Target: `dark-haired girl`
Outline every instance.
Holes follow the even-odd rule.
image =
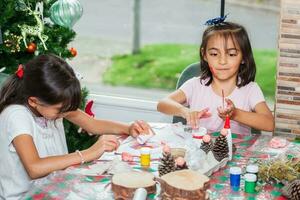
[[[255,81],[256,67],[248,35],[244,27],[235,23],[227,22],[222,22],[217,24],[208,26],[203,34],[202,43],[200,47],[200,58],[201,76],[190,79],[186,82],[177,90],[164,99],[160,101],[157,108],[160,112],[185,118],[190,125],[194,127],[201,126],[206,127],[209,132],[220,131],[223,125],[225,117],[229,116],[232,120],[231,126],[232,132],[240,134],[250,134],[250,127],[260,130],[273,131],[274,127],[274,120],[272,114],[265,101],[264,96],[258,84]],[[222,96],[226,98],[224,104]],[[190,105],[188,109],[184,104]]]
[[[99,120],[90,117],[82,111],[78,109],[81,101],[81,90],[79,81],[76,77],[71,67],[62,59],[53,55],[41,55],[28,62],[25,66],[20,65],[16,74],[11,75],[3,86],[0,92],[0,156],[1,160],[0,165],[0,199],[19,199],[29,188],[32,180],[42,177],[56,170],[60,170],[72,165],[83,163],[99,158],[104,152],[115,150],[119,144],[115,136],[109,135],[104,135],[99,138],[97,142],[88,149],[68,154],[63,125],[62,118],[66,119],[81,127],[90,133],[97,134],[119,134],[123,133],[131,135],[135,137],[140,133],[148,133],[149,125],[142,121],[137,121],[129,125],[111,121]]]

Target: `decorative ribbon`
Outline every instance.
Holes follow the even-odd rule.
[[[205,24],[206,25],[210,25],[208,26],[212,25],[216,25],[220,24],[224,22],[228,15],[227,13],[227,15],[218,17],[211,19],[207,20]]]
[[[24,69],[22,64],[21,63],[18,67],[18,69],[15,73],[18,77],[19,78],[21,79],[23,77],[24,73]]]

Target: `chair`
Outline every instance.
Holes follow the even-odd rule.
[[[9,75],[4,73],[0,73],[0,89],[1,87],[5,81],[9,76]]]
[[[180,86],[188,80],[192,78],[200,75],[200,63],[198,62],[191,64],[186,67],[180,75],[179,79],[178,80],[176,85],[176,89],[180,88]],[[186,120],[184,118],[176,116],[174,116],[173,119],[173,123],[183,122],[181,123],[186,124]]]

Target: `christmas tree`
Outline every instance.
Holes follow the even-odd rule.
[[[4,70],[4,73],[9,74],[13,73],[16,71],[19,64],[24,64],[37,55],[48,53],[55,54],[65,59],[75,57],[77,54],[76,49],[72,48],[68,49],[68,45],[74,38],[76,34],[72,29],[72,27],[82,14],[82,8],[79,2],[75,0],[13,0],[0,0],[0,70]],[[65,129],[69,151],[72,152],[78,149],[83,149],[93,144],[96,138],[88,136],[87,134],[78,133],[78,127],[64,120]],[[88,93],[86,89],[82,89],[83,99],[81,107],[83,109],[85,105],[85,100]]]

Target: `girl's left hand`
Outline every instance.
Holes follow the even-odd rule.
[[[129,135],[133,136],[131,137],[136,137],[140,134],[149,134],[150,132],[150,125],[145,122],[142,120],[136,120],[135,122],[130,125],[129,130]]]
[[[217,108],[219,117],[223,119],[224,121],[227,115],[228,116],[229,116],[230,119],[232,119],[235,109],[236,109],[234,103],[229,99],[225,99],[225,100],[227,104],[226,108],[224,110],[221,106]]]

